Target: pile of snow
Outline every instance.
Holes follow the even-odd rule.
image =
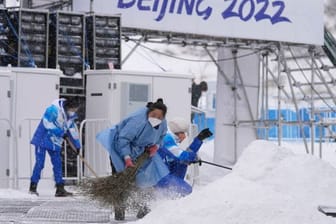
[[[197,175],[197,169],[199,173],[199,177],[198,177],[199,181],[195,187],[208,185],[210,183],[220,178],[221,178],[231,172],[230,170],[221,168],[204,163],[202,163],[200,167],[198,163],[194,165],[195,172],[191,172],[191,177],[192,178],[197,178],[197,176],[193,177],[192,175]],[[214,140],[204,142],[198,153],[199,158],[204,161],[213,162],[214,146]],[[187,172],[192,171],[193,171],[192,167],[190,165]]]
[[[267,223],[278,224],[296,224],[300,223],[311,224],[321,223],[326,224],[335,223],[335,219],[324,215],[317,210],[317,205],[336,205],[336,169],[329,164],[310,155],[295,154],[291,150],[276,146],[273,142],[261,141],[254,141],[245,150],[231,173],[201,188],[196,188],[190,196],[181,199],[157,202],[152,208],[152,212],[136,223],[158,223],[165,224],[176,223],[193,224],[198,223],[253,224],[263,224]]]
[[[313,146],[314,147],[313,149],[310,141],[307,145],[309,154],[314,154],[315,157],[322,158],[322,160],[326,161],[336,168],[336,143],[334,142],[329,142],[327,141],[320,144],[320,142],[315,142]],[[301,154],[307,154],[306,150],[305,145],[302,141],[283,141],[281,146],[292,149],[294,153]]]

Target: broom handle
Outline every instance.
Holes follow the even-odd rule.
[[[146,160],[150,157],[148,152],[146,151],[142,153],[137,159],[135,163],[135,167],[137,171],[142,165],[143,165]]]
[[[83,156],[79,154],[80,155],[78,155],[81,160],[91,172],[97,179],[98,177],[97,173],[93,170],[93,169],[83,157]]]
[[[96,178],[98,177],[97,173],[96,173],[86,160],[84,158],[82,155],[78,154],[78,155],[80,159],[86,166]],[[77,150],[73,144],[67,136],[66,139],[68,143],[69,143],[70,147],[73,151],[77,153]]]
[[[134,165],[131,176],[135,176],[140,167],[143,165],[146,160],[150,157],[148,152],[146,151],[144,151],[136,160],[134,164]]]

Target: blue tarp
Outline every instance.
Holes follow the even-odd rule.
[[[311,135],[311,128],[307,123],[303,127],[303,132],[301,132],[299,125],[282,125],[282,138],[289,139],[296,139],[305,137],[310,139]],[[286,109],[281,109],[281,116],[284,121],[289,121],[296,122],[298,121],[298,117],[296,112],[292,110]],[[322,112],[314,115],[313,121],[317,122],[324,118],[336,118],[336,112]],[[299,113],[301,121],[305,122],[310,121],[311,117],[309,108],[299,108]],[[328,133],[325,128],[320,128],[319,126],[315,126],[315,138],[319,139],[321,134],[323,139]],[[268,134],[268,138],[278,138],[278,127],[275,125],[269,127]],[[268,112],[268,119],[276,121],[278,120],[278,110],[274,109],[270,109]],[[266,138],[266,129],[262,127],[258,129],[258,137],[262,139]],[[331,128],[332,131],[336,131],[336,125],[332,125]]]
[[[311,137],[311,128],[308,124],[303,126],[303,132],[301,132],[299,125],[290,124],[282,125],[282,138],[287,139],[298,139],[303,138],[304,135],[307,139]],[[260,123],[260,127],[257,131],[258,137],[260,139],[266,139],[267,135],[269,139],[278,139],[278,127],[275,125],[278,120],[278,109],[269,109],[268,112],[268,118],[263,119],[274,120],[275,122],[269,127],[268,131],[264,128],[263,123]],[[197,125],[199,130],[208,127],[214,134],[215,128],[215,118],[209,118],[202,114],[196,114],[194,118],[193,123]],[[294,110],[286,109],[281,109],[281,116],[284,121],[293,122],[297,122],[298,118],[297,114]],[[327,118],[336,118],[336,112],[322,112],[315,115],[314,119],[317,123],[320,119]],[[300,108],[299,111],[300,117],[303,122],[309,121],[311,116],[310,113],[311,113],[309,108]],[[320,127],[316,125],[315,128],[315,137],[317,141],[319,140],[321,131]],[[328,131],[324,128],[322,128],[322,139],[329,135]],[[333,125],[330,127],[333,132],[336,132],[336,125]]]
[[[199,131],[203,130],[205,128],[209,128],[210,130],[214,135],[213,135],[209,138],[208,138],[209,140],[214,138],[215,134],[215,118],[211,117],[207,117],[203,114],[195,114],[193,121],[193,123],[197,125]]]

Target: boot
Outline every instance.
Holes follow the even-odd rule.
[[[150,212],[150,209],[146,206],[142,206],[138,211],[137,215],[135,216],[139,219],[140,219],[142,218]]]
[[[69,192],[64,189],[64,184],[56,184],[56,190],[55,197],[62,197],[71,196],[74,194],[70,192]]]
[[[123,207],[115,206],[114,209],[114,219],[120,221],[125,220],[125,208]]]
[[[30,185],[29,192],[30,194],[34,194],[38,196],[39,196],[39,193],[37,191],[37,183],[35,183],[31,182]]]

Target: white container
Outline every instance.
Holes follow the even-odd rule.
[[[47,107],[51,104],[53,100],[59,98],[59,76],[62,74],[60,70],[54,69],[24,68],[18,68],[4,67],[0,69],[0,74],[5,73],[8,75],[1,77],[5,82],[0,85],[5,85],[5,89],[1,88],[0,108],[4,117],[8,117],[9,122],[12,128],[11,135],[13,142],[11,145],[11,149],[7,158],[1,157],[9,163],[6,172],[6,176],[8,176],[10,181],[9,186],[21,188],[21,187],[28,188],[32,171],[35,161],[35,148],[30,143],[32,137],[41,118]],[[51,165],[48,158],[46,160],[45,167],[43,171],[42,178],[46,178],[53,181],[53,174]]]
[[[133,71],[112,70],[89,70],[85,72],[87,80],[86,91],[86,118],[90,119],[95,118],[105,118],[109,119],[115,124],[130,113],[141,107],[145,106],[147,102],[154,101],[158,98],[163,98],[164,102],[168,108],[167,119],[177,116],[189,118],[191,111],[190,107],[191,97],[191,82],[192,76],[184,74],[160,73],[153,73]]]
[[[0,71],[0,148],[1,152],[0,173],[0,188],[9,188],[9,154],[12,147],[13,139],[11,136],[11,132],[13,132],[13,128],[11,126],[11,110],[12,112],[11,104],[10,91],[11,87],[10,72],[6,71]]]

